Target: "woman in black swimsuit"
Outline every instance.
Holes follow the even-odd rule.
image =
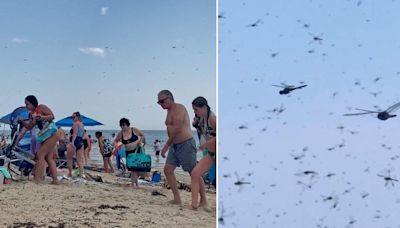
[[[145,144],[145,138],[143,132],[138,129],[134,127],[130,127],[130,123],[128,119],[124,118],[123,117],[120,121],[120,124],[121,130],[117,135],[114,145],[116,145],[120,141],[124,144],[126,156],[131,153],[135,153],[136,150],[142,143]],[[131,171],[132,185],[133,188],[137,189],[138,187],[138,175],[142,176],[144,174],[141,172]]]

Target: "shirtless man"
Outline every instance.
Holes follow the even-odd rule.
[[[186,109],[183,105],[174,102],[173,94],[167,90],[163,90],[158,93],[158,103],[162,108],[167,110],[167,115],[165,123],[167,127],[168,139],[161,151],[161,155],[164,159],[167,151],[168,153],[164,168],[164,172],[174,196],[174,200],[169,201],[174,204],[182,204],[177,185],[176,178],[174,172],[177,167],[182,166],[183,170],[190,173],[196,165],[196,154],[197,152],[196,143],[193,137],[188,113]],[[204,182],[200,181],[200,202],[199,206],[204,206],[205,192]]]

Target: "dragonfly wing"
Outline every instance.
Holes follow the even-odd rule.
[[[345,114],[342,116],[352,116],[359,115],[372,114],[369,112],[366,112],[362,113],[357,113]]]
[[[397,103],[389,107],[386,111],[386,112],[391,113],[389,112],[393,112],[399,109],[400,107],[400,102],[398,103]]]
[[[303,86],[299,86],[293,89],[300,89],[306,87],[308,85],[301,85]]]
[[[378,113],[381,111],[375,111],[367,110],[363,109],[355,108],[355,110],[362,111],[370,113]]]

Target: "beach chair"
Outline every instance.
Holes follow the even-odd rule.
[[[30,152],[30,140],[31,136],[30,133],[26,133],[24,137],[20,141],[17,146],[15,144],[18,136],[22,129],[22,125],[18,124],[18,120],[26,120],[28,117],[28,111],[25,107],[21,107],[14,110],[11,114],[10,118],[11,138],[11,144],[6,145],[1,154],[4,155],[4,166],[7,167],[10,173],[18,175],[29,176],[33,168],[36,163],[34,159],[35,158],[34,154]]]

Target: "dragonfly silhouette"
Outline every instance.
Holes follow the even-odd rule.
[[[232,212],[228,214],[225,214],[225,212],[223,204],[221,202],[221,212],[219,218],[218,217],[219,224],[224,225],[225,225],[225,217],[233,216],[235,213],[236,212]]]
[[[302,85],[297,87],[292,85],[288,85],[284,83],[281,83],[281,85],[271,85],[273,86],[283,88],[283,90],[281,90],[280,89],[279,94],[284,95],[288,94],[294,90],[303,88],[307,86],[308,85]]]
[[[355,108],[357,109],[355,110],[364,111],[360,113],[343,114],[345,115],[343,116],[349,116],[360,115],[377,113],[377,118],[384,121],[390,118],[392,118],[398,116],[391,113],[393,112],[400,108],[400,102],[399,102],[395,104],[383,111],[379,110],[375,111],[368,110]]]
[[[387,186],[390,182],[393,188],[394,186],[394,181],[397,181],[398,183],[398,180],[391,177],[390,174],[390,170],[387,171],[388,175],[386,176],[387,175],[377,174],[377,176],[384,178],[385,182],[386,180],[385,185],[386,188]]]
[[[250,182],[246,182],[245,183],[244,178],[239,178],[238,174],[237,173],[236,171],[235,173],[237,180],[237,181],[233,183],[236,185],[241,187],[239,187],[239,191],[241,190],[243,185],[246,184],[251,184]]]

